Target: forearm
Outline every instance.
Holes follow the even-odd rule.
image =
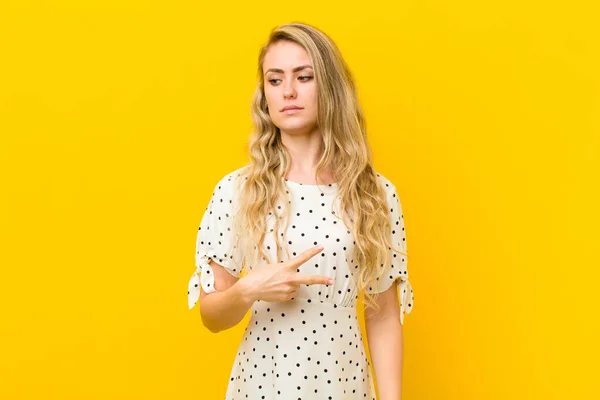
[[[213,292],[203,297],[200,302],[200,310],[202,322],[211,332],[216,333],[230,328],[238,324],[243,318],[254,302],[244,289],[244,285],[240,283],[242,278],[226,290]]]
[[[369,350],[371,357],[379,394],[379,400],[401,400],[402,390],[403,356],[403,331],[402,326],[399,320],[396,316],[391,316],[381,320],[366,321],[366,327]]]

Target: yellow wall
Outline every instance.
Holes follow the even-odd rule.
[[[334,37],[354,72],[366,116],[377,169],[396,183],[404,206],[415,306],[405,320],[404,399],[598,399],[598,305],[600,80],[598,10],[592,1],[402,1],[351,3],[347,1],[250,2],[233,6],[228,2],[5,1],[0,4],[0,82],[1,260],[0,399],[145,399],[222,398],[244,324],[215,336],[202,326],[197,308],[187,311],[186,288],[193,266],[196,229],[217,179],[246,163],[244,147],[251,125],[249,112],[258,49],[273,25],[298,20],[315,24]]]

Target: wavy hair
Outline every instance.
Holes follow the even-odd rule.
[[[259,53],[257,83],[252,102],[251,111],[254,128],[248,143],[249,164],[238,175],[238,184],[243,192],[238,201],[238,211],[234,217],[234,228],[237,233],[237,250],[242,259],[242,266],[255,265],[262,259],[269,263],[273,262],[262,247],[267,233],[267,215],[275,215],[275,223],[272,233],[275,239],[278,261],[284,248],[289,258],[289,250],[284,235],[287,230],[290,212],[289,201],[285,201],[287,187],[284,180],[291,166],[291,155],[282,142],[279,128],[275,126],[270,117],[264,90],[263,62],[266,54],[272,44],[283,40],[297,43],[306,50],[312,62],[317,86],[317,124],[322,135],[322,154],[317,165],[315,179],[316,183],[322,171],[331,171],[339,188],[332,204],[339,200],[340,212],[331,211],[352,233],[354,240],[353,258],[358,266],[357,283],[365,297],[367,307],[372,307],[379,311],[375,299],[377,295],[364,290],[383,274],[385,265],[392,260],[388,258],[389,250],[406,255],[391,245],[391,226],[385,192],[373,167],[371,150],[367,141],[365,120],[358,99],[355,83],[348,67],[335,43],[324,33],[311,25],[300,23],[291,23],[275,27]]]

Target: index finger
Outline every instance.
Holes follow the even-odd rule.
[[[304,263],[317,254],[321,252],[325,246],[319,245],[304,251],[297,256],[289,260],[284,263],[286,266],[291,268],[293,267],[295,268]]]

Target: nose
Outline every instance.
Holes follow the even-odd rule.
[[[296,94],[296,90],[294,86],[293,80],[289,81],[288,82],[284,88],[284,99],[295,98]]]

